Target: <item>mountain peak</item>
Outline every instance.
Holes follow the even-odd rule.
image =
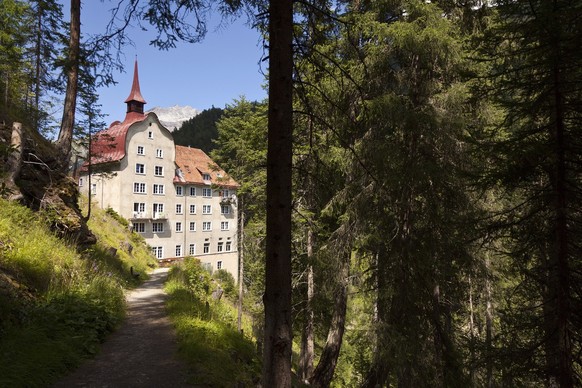
[[[156,114],[161,122],[168,130],[173,131],[180,128],[183,122],[184,122],[199,114],[200,111],[190,106],[185,106],[176,105],[169,107],[155,107],[147,111],[146,113],[152,112]]]

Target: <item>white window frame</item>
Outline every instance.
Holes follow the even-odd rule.
[[[208,204],[204,204],[206,205],[203,205],[203,210],[202,214],[212,214],[212,206]]]
[[[184,192],[183,186],[179,186],[179,185],[175,187],[176,189],[176,195],[179,196],[183,196],[183,192]]]
[[[221,214],[230,214],[230,206],[228,205],[221,205]]]
[[[156,158],[164,159],[163,158],[163,150],[158,148],[157,150],[156,148]]]
[[[175,248],[175,256],[178,257],[182,257],[182,245],[176,245]]]
[[[96,183],[92,183],[91,186],[91,193],[92,195],[96,195],[97,193],[97,185]]]
[[[145,233],[146,228],[145,227],[145,222],[135,222],[137,223],[133,223],[133,231],[137,233]]]
[[[203,231],[211,231],[212,229],[212,225],[211,221],[204,221],[203,224]]]
[[[232,250],[231,243],[233,242],[229,241],[226,241],[225,247],[225,251],[229,252],[230,251]]]
[[[138,145],[137,148],[137,152],[136,150],[137,155],[145,155],[145,147],[141,145]]]
[[[207,198],[211,198],[212,196],[212,189],[210,188],[203,188],[202,191],[203,189],[203,194],[202,196]]]
[[[217,244],[217,252],[223,252],[224,247],[224,243],[221,241],[220,240]]]
[[[196,187],[192,186],[190,188],[190,194],[188,195],[195,197],[196,195]]]
[[[194,204],[190,204],[189,207],[189,214],[196,214],[196,205]]]
[[[217,270],[223,269],[222,268],[222,261],[217,261]]]
[[[136,163],[135,168],[135,173],[139,175],[145,175],[146,173],[146,168],[145,164],[141,163]]]
[[[152,140],[154,138],[153,133],[153,131],[148,131],[148,139]]]
[[[176,204],[175,209],[176,207],[175,211],[176,209],[176,214],[183,214],[183,209],[182,204]]]
[[[228,189],[224,189],[223,191],[222,189],[222,197],[224,198],[228,198],[230,195],[230,191]]]
[[[189,255],[195,255],[196,253],[196,245],[195,243],[191,243],[190,245],[189,243]]]
[[[182,223],[181,221],[177,221],[175,224],[175,230],[178,234],[179,233],[183,232]]]
[[[140,194],[147,194],[147,187],[146,183],[142,182],[134,182],[133,185],[133,193]]]
[[[165,185],[163,184],[153,184],[153,194],[156,195],[165,195]]]
[[[221,221],[221,231],[225,231],[229,230],[229,221]]]
[[[134,205],[133,210],[136,213],[145,213],[146,209],[146,204],[143,202],[134,202],[133,205]]]
[[[79,178],[78,186],[81,187],[83,187],[83,178],[81,178],[83,177]]]
[[[155,246],[151,248],[154,255],[157,259],[162,259],[163,257],[163,247],[161,246]]]
[[[152,232],[155,233],[164,233],[164,223],[162,222],[153,222],[152,225]]]
[[[203,173],[202,176],[203,180],[206,181],[210,181],[211,179],[211,178],[210,174],[206,173]]]
[[[205,242],[203,246],[203,253],[209,253],[210,245],[210,243],[206,242]]]
[[[154,176],[161,177],[165,176],[164,175],[164,170],[163,166],[155,165],[154,170]]]
[[[190,221],[189,224],[189,231],[192,232],[196,232],[196,222],[194,221]]]

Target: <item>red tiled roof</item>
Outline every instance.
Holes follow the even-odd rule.
[[[223,170],[203,151],[199,149],[175,145],[176,156],[175,163],[180,169],[183,175],[174,177],[174,183],[182,183],[207,184],[211,183],[223,187],[237,188],[241,186]],[[203,173],[209,174],[211,178],[210,182],[203,180]]]

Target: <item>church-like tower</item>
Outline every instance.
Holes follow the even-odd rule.
[[[126,114],[134,113],[144,114],[144,106],[146,102],[142,95],[140,90],[137,58],[134,66],[134,70],[133,81],[131,91],[125,102],[127,105],[127,109]]]

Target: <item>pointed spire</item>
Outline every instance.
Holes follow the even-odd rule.
[[[136,58],[134,67],[134,71],[132,88],[130,94],[124,102],[127,103],[127,112],[134,112],[143,113],[143,108],[146,102],[141,94],[139,82],[138,67],[138,63]]]

